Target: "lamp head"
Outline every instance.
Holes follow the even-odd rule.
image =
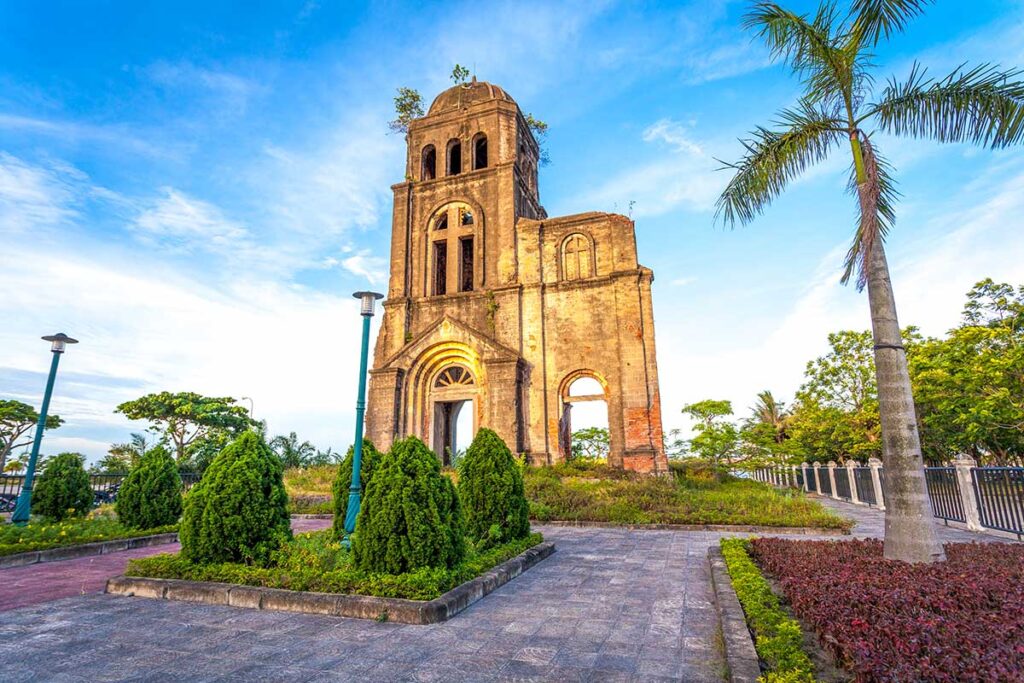
[[[75,344],[79,341],[71,337],[62,332],[55,335],[51,335],[43,336],[42,339],[52,343],[51,351],[55,353],[64,353],[67,344]]]
[[[353,293],[353,297],[361,300],[361,316],[372,317],[374,314],[374,306],[376,301],[382,299],[384,295],[376,292],[368,291],[362,291]]]

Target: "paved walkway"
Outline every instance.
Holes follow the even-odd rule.
[[[38,564],[0,570],[0,612],[72,596],[103,592],[108,578],[122,574],[129,560],[161,553],[177,552],[181,547],[177,543],[69,560]],[[332,520],[308,519],[292,519],[292,529],[297,532],[329,527]]]
[[[707,550],[723,533],[540,527],[558,546],[558,552],[443,625],[415,626],[190,604],[87,593],[6,612],[0,620],[0,670],[5,681],[164,680],[215,681],[480,681],[503,680],[602,681],[721,681],[723,668],[706,564]],[[879,535],[883,515],[877,510],[827,500],[823,503],[857,520],[856,536]],[[996,539],[939,525],[941,537],[949,541]],[[23,569],[78,574],[77,560]],[[17,569],[0,571],[0,585],[6,584]]]

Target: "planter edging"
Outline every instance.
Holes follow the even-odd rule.
[[[177,531],[168,533],[117,539],[57,547],[36,551],[0,556],[0,569],[12,568],[46,562],[58,561],[105,554],[139,548],[174,543],[178,541]]]
[[[755,525],[697,524],[669,524],[663,523],[641,524],[628,523],[624,524],[583,520],[555,520],[547,521],[531,520],[531,522],[541,526],[572,527],[585,527],[638,530],[699,531],[710,531],[767,534],[842,536],[850,535],[850,531],[840,529],[807,527],[778,527]]]
[[[761,675],[760,662],[743,610],[732,584],[720,547],[716,545],[710,547],[707,555],[713,589],[714,601],[722,633],[728,673],[728,680],[732,683],[756,683]]]
[[[357,595],[310,592],[222,583],[120,576],[108,580],[104,592],[112,594],[233,606],[243,608],[308,613],[332,616],[387,620],[405,624],[424,625],[446,621],[555,552],[554,542],[542,542],[471,580],[430,601],[425,601]]]

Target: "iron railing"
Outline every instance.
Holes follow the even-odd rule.
[[[940,519],[965,523],[966,518],[954,467],[925,467],[925,476],[927,488],[934,516]]]
[[[875,494],[875,490],[870,467],[861,466],[853,468],[855,486],[858,500],[863,503],[876,507],[878,503]]]
[[[813,467],[807,467],[806,472],[807,490],[812,493],[818,493],[817,481],[815,476]]]
[[[837,467],[833,468],[836,487],[835,495],[839,498],[846,500],[852,500],[850,483],[848,474],[845,467]]]
[[[983,527],[1014,533],[1020,536],[1024,533],[1024,468],[1016,467],[987,467],[983,468],[971,468],[972,480],[979,510],[979,521]]]
[[[823,467],[818,470],[818,478],[820,482],[820,494],[831,496],[832,492],[831,480],[829,476],[828,468]]]
[[[115,502],[123,480],[127,477],[126,473],[89,474],[90,483],[94,496],[93,506]],[[0,475],[0,512],[12,512],[25,481],[25,475]],[[184,493],[188,491],[200,480],[200,473],[181,473]]]
[[[795,476],[796,486],[799,490],[804,488],[804,471],[802,467],[797,467],[795,470]]]

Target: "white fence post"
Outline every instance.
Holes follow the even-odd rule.
[[[851,459],[846,461],[846,475],[848,478],[851,495],[851,501],[855,504],[860,504],[856,483],[855,469],[859,463]]]
[[[966,523],[969,529],[977,531],[983,530],[980,519],[979,503],[973,486],[972,469],[977,466],[976,460],[967,455],[960,455],[953,463],[960,495],[964,511]]]
[[[836,487],[835,470],[837,466],[834,461],[829,461],[827,464],[828,470],[828,474],[831,486],[831,497],[835,499],[839,499]]]
[[[820,462],[815,462],[813,465],[814,476],[816,484],[816,492],[819,496],[821,494],[820,473]]]
[[[877,506],[880,510],[885,510],[885,506],[880,473],[883,465],[882,461],[877,458],[872,457],[867,461],[871,471],[872,480]]]
[[[809,466],[806,461],[801,463],[800,467],[802,472],[803,482],[803,489],[806,493],[810,491],[808,480],[808,470]]]
[[[791,473],[792,485],[795,489],[799,487],[799,479],[797,475],[797,465],[791,465],[790,467]]]

